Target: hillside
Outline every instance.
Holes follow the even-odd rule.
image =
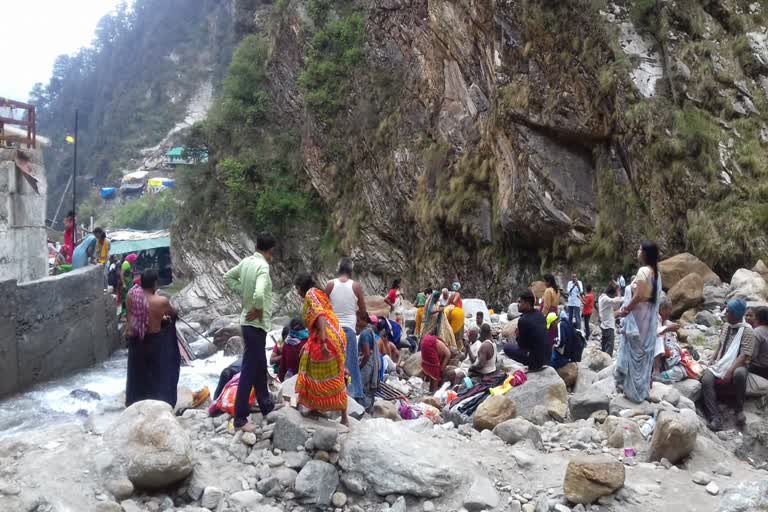
[[[639,239],[656,238],[667,255],[689,249],[724,275],[766,253],[766,75],[765,2],[679,0],[675,2],[577,0],[566,2],[539,0],[457,2],[445,0],[281,0],[274,3],[252,1],[255,25],[236,50],[219,102],[193,144],[206,144],[214,155],[207,173],[187,202],[194,205],[217,203],[216,216],[201,230],[204,214],[179,227],[210,245],[211,233],[229,232],[220,212],[225,208],[251,238],[263,226],[309,232],[317,242],[302,255],[314,270],[329,269],[322,254],[352,253],[365,271],[387,279],[399,274],[418,286],[458,279],[468,284],[470,292],[505,299],[542,269],[564,264],[609,271],[631,264]]]
[[[49,84],[37,84],[30,94],[30,101],[37,106],[38,131],[53,140],[45,154],[49,185],[48,216],[53,216],[72,172],[73,147],[65,142],[65,136],[73,134],[75,109],[79,110],[78,181],[78,204],[86,199],[94,186],[118,185],[122,174],[137,169],[148,155],[140,150],[156,146],[170,132],[204,118],[215,86],[219,83],[229,61],[233,38],[233,8],[231,0],[135,0],[129,9],[125,2],[99,22],[92,45],[72,55],[62,55],[56,60]],[[65,207],[71,204],[71,188],[65,198]]]

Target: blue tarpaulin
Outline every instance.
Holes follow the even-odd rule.
[[[101,188],[101,197],[104,199],[111,199],[117,196],[117,189],[114,187],[103,187],[105,188]]]

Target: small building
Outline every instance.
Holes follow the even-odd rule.
[[[134,266],[134,275],[138,276],[144,269],[153,268],[158,272],[160,285],[164,286],[172,283],[173,279],[171,260],[170,234],[169,230],[147,231],[125,229],[109,232],[107,236],[111,239],[110,250],[110,255],[117,255],[120,259],[131,253],[136,253],[138,258]]]
[[[166,166],[170,168],[174,168],[178,165],[195,165],[201,163],[206,163],[208,160],[207,152],[204,152],[200,158],[190,158],[185,155],[185,148],[180,146],[179,147],[175,147],[166,152]]]
[[[139,194],[143,193],[146,183],[146,178],[149,173],[146,171],[136,171],[123,176],[120,189],[123,194]]]
[[[151,194],[155,194],[164,190],[174,188],[175,182],[173,179],[161,177],[156,177],[154,178],[150,178],[147,182],[147,191]]]

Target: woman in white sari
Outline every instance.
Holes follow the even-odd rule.
[[[627,299],[617,317],[624,319],[621,331],[621,341],[617,357],[615,375],[617,387],[629,400],[640,403],[649,396],[657,334],[658,314],[662,286],[658,268],[658,259],[659,253],[657,245],[652,242],[643,242],[638,252],[638,261],[642,265],[630,286],[631,296],[627,293]]]

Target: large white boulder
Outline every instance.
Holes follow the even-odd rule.
[[[173,414],[173,410],[166,402],[151,400],[137,402],[124,411],[105,435],[105,440],[118,459],[124,464],[129,479],[137,488],[150,489],[162,488],[186,478],[193,470],[192,453],[190,439]]]
[[[739,269],[733,275],[727,297],[728,300],[739,298],[749,301],[762,302],[768,301],[768,284],[762,276],[756,272],[745,269]]]
[[[535,406],[543,406],[551,418],[557,421],[562,421],[566,418],[568,409],[568,396],[565,384],[557,371],[550,367],[545,367],[539,371],[528,373],[526,382],[519,386],[512,388],[505,396],[516,404],[517,416],[533,421],[535,417],[534,410]]]
[[[372,489],[380,496],[395,494],[434,498],[453,491],[467,481],[468,476],[465,461],[446,458],[447,447],[442,445],[441,440],[408,428],[407,422],[394,422],[382,418],[378,418],[356,424],[349,434],[342,438],[339,464],[345,472],[353,472],[363,475]]]

